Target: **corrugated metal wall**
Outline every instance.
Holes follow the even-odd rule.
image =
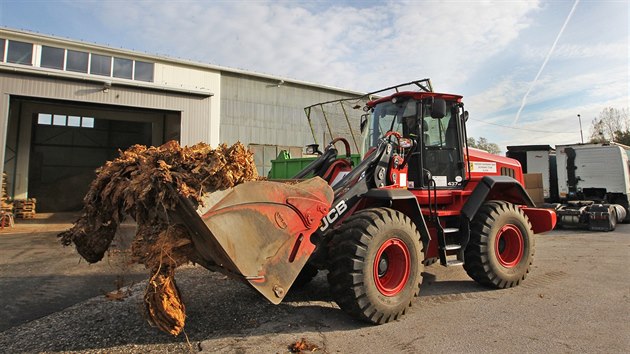
[[[91,81],[68,80],[34,75],[28,75],[0,72],[1,94],[62,100],[70,101],[109,104],[119,106],[134,107],[182,112],[182,122],[181,139],[183,144],[193,144],[200,141],[208,141],[210,134],[210,113],[212,97],[197,95],[190,95],[183,93],[115,85],[105,92],[103,83]],[[5,107],[0,107],[0,111],[5,111]]]
[[[206,95],[199,95],[150,89],[139,87],[118,86],[116,85],[104,91],[104,83],[90,80],[78,80],[66,79],[50,76],[33,75],[14,72],[0,71],[0,132],[0,157],[4,162],[7,133],[7,121],[9,114],[9,96],[33,97],[74,102],[108,104],[123,107],[133,107],[181,112],[181,143],[187,145],[202,141],[214,144],[219,143],[211,141],[212,131],[211,103],[213,98]],[[0,164],[0,173],[2,172],[4,164]]]
[[[315,142],[303,108],[324,101],[355,97],[349,93],[290,83],[282,83],[278,80],[269,79],[228,72],[221,72],[221,119],[220,140],[229,144],[239,141],[245,144],[268,145],[275,147],[301,147]],[[350,130],[340,107],[333,107],[327,114],[334,137],[346,137],[350,142],[353,154],[357,152],[351,138]],[[318,142],[322,148],[331,141],[331,137],[320,113],[313,110],[313,126]],[[359,123],[362,110],[348,112],[351,117],[350,121],[360,149],[359,132]],[[263,171],[259,165],[259,174],[266,174],[272,154],[270,147],[259,151],[265,152]]]

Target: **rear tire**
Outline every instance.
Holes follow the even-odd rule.
[[[609,215],[609,230],[607,231],[614,231],[616,227],[617,223],[617,214],[614,208],[613,207]]]
[[[617,215],[616,211],[614,207],[609,205],[602,206],[595,206],[590,209],[590,211],[599,212],[608,212],[608,217],[607,224],[604,229],[603,224],[600,220],[590,220],[588,226],[588,231],[604,231],[609,232],[615,230],[617,223]]]
[[[359,319],[376,324],[381,324],[396,320],[402,316],[418,294],[424,267],[422,263],[423,253],[419,234],[411,219],[402,213],[388,208],[375,208],[361,211],[351,216],[342,224],[332,242],[330,252],[330,268],[328,279],[333,297],[342,310]]]
[[[491,201],[485,203],[478,211],[471,224],[471,234],[470,241],[465,251],[465,261],[464,268],[471,278],[482,285],[495,288],[507,288],[519,285],[521,281],[525,279],[529,271],[533,259],[535,248],[532,226],[527,217],[522,210],[513,204],[501,201]]]

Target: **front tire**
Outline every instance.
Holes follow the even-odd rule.
[[[414,298],[418,295],[424,267],[422,263],[423,255],[419,233],[410,218],[398,211],[387,208],[374,208],[361,211],[351,216],[342,224],[332,242],[330,252],[330,264],[328,279],[333,297],[342,310],[359,319],[376,324],[381,324],[396,320],[404,314]]]
[[[471,224],[471,236],[470,241],[465,251],[465,261],[464,268],[471,278],[482,285],[495,288],[507,288],[519,285],[521,281],[525,279],[532,263],[535,250],[535,243],[531,224],[522,210],[513,204],[501,201],[491,201],[485,203],[476,214]]]

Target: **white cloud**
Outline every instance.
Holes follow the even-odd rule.
[[[193,59],[225,66],[328,84],[344,84],[356,77],[360,70],[354,63],[354,53],[361,48],[368,48],[371,40],[382,32],[377,21],[377,12],[345,7],[331,7],[315,13],[303,7],[295,6],[289,3],[245,2],[223,2],[213,3],[191,2],[143,2],[127,4],[128,10],[120,15],[118,4],[104,3],[103,17],[124,17],[116,23],[125,23],[128,27],[124,32],[137,34],[136,41],[142,42],[149,48],[168,55]]]
[[[366,91],[414,79],[431,77],[438,88],[445,91],[455,89],[488,58],[505,49],[533,21],[529,16],[540,8],[537,2],[417,2],[353,3],[326,7],[297,2],[217,2],[181,1],[171,2],[144,1],[126,3],[125,10],[121,12],[119,3],[104,2],[100,12],[104,23],[112,23],[112,28],[128,35],[151,50],[164,54],[320,83]]]
[[[558,69],[549,74],[542,75],[532,90],[520,122],[536,121],[547,110],[565,110],[569,112],[578,112],[575,101],[581,101],[580,106],[586,102],[591,102],[602,109],[611,102],[615,102],[620,107],[628,107],[628,79],[627,66],[622,65],[575,73]],[[519,80],[510,75],[503,78],[490,87],[477,94],[466,98],[467,106],[472,115],[491,122],[502,122],[506,125],[510,124],[525,92],[529,84],[528,82]]]
[[[553,60],[582,59],[594,59],[599,58],[607,60],[614,59],[621,59],[628,58],[628,44],[621,42],[614,42],[612,43],[599,43],[593,44],[575,43],[559,45],[555,50],[552,56]],[[523,59],[529,60],[542,61],[546,55],[549,49],[542,47],[533,47],[529,45],[525,45],[522,51]]]
[[[545,140],[551,144],[579,138],[568,134],[537,134],[478,123],[475,119],[510,126],[524,95],[539,69],[573,2],[535,1],[385,1],[381,2],[329,1],[170,1],[145,0],[125,2],[124,8],[119,1],[84,2],[68,1],[64,3],[70,10],[79,8],[81,14],[92,13],[97,17],[88,19],[75,18],[85,29],[107,34],[117,46],[153,53],[362,91],[371,91],[402,82],[430,77],[437,91],[462,94],[471,115],[469,134],[473,136],[483,136],[504,145]],[[584,128],[606,106],[627,107],[629,93],[627,16],[619,15],[621,9],[629,10],[627,4],[616,2],[580,2],[557,47],[529,96],[518,126],[536,130],[563,132],[574,128],[577,113],[582,114]],[[42,6],[32,6],[33,12]]]
[[[527,83],[517,81],[511,74],[500,79],[489,88],[481,90],[477,93],[471,96],[465,97],[466,107],[477,116],[486,120],[495,116],[495,112],[503,110],[517,107],[527,87]]]
[[[576,143],[580,142],[580,128],[577,114],[581,114],[582,128],[584,141],[588,141],[591,134],[591,127],[593,119],[598,116],[605,107],[624,107],[624,103],[627,104],[625,97],[616,97],[591,103],[579,104],[569,108],[564,107],[536,112],[535,117],[527,121],[523,120],[518,125],[513,127],[509,123],[513,119],[513,115],[504,115],[496,116],[491,119],[476,118],[473,113],[468,123],[469,136],[480,137],[486,137],[489,141],[497,143],[504,152],[508,145],[526,145],[545,144],[552,145]],[[484,123],[480,121],[500,124],[505,126],[498,126]]]

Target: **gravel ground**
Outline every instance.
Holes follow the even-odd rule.
[[[107,300],[104,296],[95,297],[56,313],[0,333],[0,347],[9,352],[38,352],[79,351],[87,353],[168,352],[199,351],[201,340],[230,336],[245,337],[254,331],[283,331],[292,325],[286,318],[299,317],[301,322],[311,314],[320,319],[327,311],[339,312],[328,296],[324,277],[317,279],[317,288],[310,286],[306,289],[287,296],[285,303],[278,306],[269,303],[254,291],[243,284],[233,281],[218,273],[210,273],[202,267],[188,265],[178,269],[176,277],[188,312],[185,334],[175,338],[150,327],[145,318],[142,300],[146,282],[125,289],[131,294],[122,301]],[[296,321],[295,329],[302,325]],[[359,328],[360,324],[354,324],[353,328]],[[302,312],[303,306],[307,312]]]
[[[471,281],[462,268],[446,268],[436,265],[427,268],[420,296],[404,319],[381,326],[366,325],[351,318],[341,311],[332,300],[323,273],[302,289],[292,290],[280,305],[273,305],[245,285],[193,265],[179,267],[176,278],[186,304],[188,316],[184,335],[173,337],[150,327],[143,315],[142,299],[145,281],[129,287],[130,295],[121,301],[111,301],[102,296],[96,296],[54,313],[0,332],[0,351],[8,353],[29,352],[135,353],[160,352],[257,353],[288,353],[288,346],[302,338],[318,347],[317,352],[336,353],[360,352],[365,353],[463,352],[486,353],[525,352],[545,353],[550,352],[625,353],[630,351],[630,230],[630,225],[619,225],[617,231],[594,233],[578,230],[556,231],[537,237],[537,250],[531,274],[521,286],[504,290],[488,290]]]

